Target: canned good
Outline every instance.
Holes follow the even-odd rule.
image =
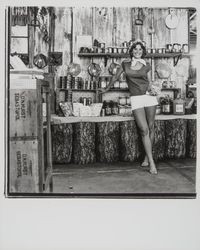
[[[147,50],[148,55],[149,54],[151,53],[151,49],[149,47]]]
[[[151,51],[151,53],[156,53],[156,49],[152,48]]]
[[[167,52],[171,52],[172,51],[173,45],[171,44],[167,44],[166,47],[167,48]]]
[[[130,97],[126,97],[126,104],[129,105],[131,104]]]
[[[123,53],[126,53],[124,54],[128,53],[128,48],[123,48]]]
[[[116,89],[120,88],[120,84],[119,81],[116,81],[114,84],[114,88],[116,88]]]
[[[181,45],[177,43],[174,43],[173,46],[173,51],[175,52],[179,52],[181,48]]]
[[[189,49],[188,44],[183,44],[182,46],[182,50],[184,53],[188,53],[189,51]]]
[[[125,40],[122,44],[123,47],[128,47],[128,42],[126,41]]]
[[[113,49],[113,53],[118,53],[118,48],[114,47]]]
[[[126,105],[126,97],[119,97],[119,104],[122,105]]]
[[[128,87],[127,82],[123,81],[124,82],[120,82],[120,88],[123,89],[127,89]]]
[[[108,49],[108,53],[112,53],[113,52],[113,48],[111,47],[106,48]]]
[[[118,53],[122,53],[122,48],[118,48]]]
[[[87,104],[87,98],[85,97],[83,97],[83,105],[86,106]]]
[[[100,48],[105,49],[105,43],[100,43]]]
[[[157,51],[157,52],[161,54],[162,52],[162,48],[158,48]]]
[[[166,49],[164,48],[162,48],[162,53],[165,53],[166,51]]]

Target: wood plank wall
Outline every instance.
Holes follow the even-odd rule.
[[[91,59],[77,57],[79,50],[77,37],[83,35],[91,36],[93,40],[96,39],[99,41],[106,43],[106,47],[111,46],[121,46],[122,42],[140,38],[146,42],[147,48],[151,48],[151,36],[149,33],[149,29],[151,25],[151,16],[153,16],[153,21],[155,32],[153,40],[153,47],[158,48],[162,48],[168,43],[188,43],[188,9],[176,9],[175,12],[179,20],[178,27],[172,31],[168,29],[165,24],[165,18],[169,13],[169,9],[157,8],[156,9],[144,8],[140,9],[140,15],[143,20],[143,26],[135,26],[135,20],[138,16],[138,8],[121,7],[115,8],[80,7],[75,7],[71,8],[67,7],[55,7],[54,10],[56,16],[55,23],[55,40],[53,50],[63,52],[63,65],[56,68],[57,79],[62,75],[66,74],[67,65],[70,63],[71,55],[73,56],[73,62],[80,63],[82,70],[81,76],[85,78],[88,77],[87,68],[91,61]],[[183,57],[177,66],[183,65],[186,69],[184,76],[177,76],[176,70],[173,66],[173,59],[167,59],[167,60],[172,67],[173,71],[171,80],[177,80],[178,87],[181,87],[184,92],[185,90],[184,84],[185,85],[188,75],[189,63],[189,59]],[[48,49],[45,44],[41,42],[41,34],[37,31],[35,35],[35,53],[41,52],[45,53]],[[97,63],[101,63],[104,59],[96,58],[92,60]],[[155,67],[161,61],[165,59],[155,59]],[[70,35],[72,31],[72,46],[70,46]],[[155,73],[155,79],[160,81]],[[121,59],[117,60],[120,64]],[[108,65],[112,62],[111,61],[108,61]]]

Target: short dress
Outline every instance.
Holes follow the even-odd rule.
[[[158,104],[158,102],[156,96],[152,96],[148,94],[147,89],[148,91],[149,82],[147,77],[147,73],[150,71],[151,67],[149,63],[146,63],[148,64],[142,66],[140,70],[135,70],[131,69],[131,61],[123,61],[122,64],[123,71],[125,72],[126,79],[130,93],[131,107],[132,110],[145,107],[154,106]]]

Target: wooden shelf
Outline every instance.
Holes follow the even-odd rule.
[[[79,53],[78,56],[87,58],[86,57],[90,58],[99,57],[104,57],[105,59],[105,67],[107,64],[107,60],[110,58],[130,58],[130,55],[127,53]],[[183,54],[182,52],[177,52],[175,53],[152,53],[146,54],[145,58],[173,58],[174,60],[174,66],[176,66],[179,60],[182,56],[186,57],[191,55],[187,54]]]
[[[177,91],[181,89],[179,88],[162,88],[161,91],[163,90],[163,91],[167,90],[166,91],[170,90],[173,91]]]
[[[57,88],[58,91],[81,91],[90,92],[94,92],[97,90],[93,89],[69,89],[61,88]]]
[[[127,53],[126,54],[124,53],[79,53],[78,56],[81,57],[102,57],[119,58],[126,58],[131,56]],[[183,54],[180,52],[176,52],[178,53],[152,53],[146,54],[145,58],[157,58],[170,57],[174,58],[173,57],[181,56]],[[187,55],[189,54],[185,54],[183,55]]]
[[[109,91],[129,91],[129,89],[128,88],[124,89],[120,88],[111,88],[113,89],[109,89]]]

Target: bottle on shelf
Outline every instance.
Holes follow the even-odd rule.
[[[176,98],[173,102],[173,114],[176,115],[184,115],[185,113],[185,102],[183,98],[182,98],[180,93],[178,93]]]

